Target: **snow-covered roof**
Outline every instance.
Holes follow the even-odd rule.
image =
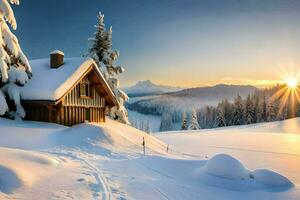
[[[59,54],[63,55],[65,54],[61,51],[59,50],[55,50],[49,53],[52,54]]]
[[[50,100],[54,101],[58,100],[77,82],[92,65],[96,66],[92,58],[64,58],[64,64],[58,68],[54,69],[50,67],[50,62],[49,58],[45,59],[41,59],[29,61],[32,67],[33,77],[20,89],[21,99],[26,100]],[[100,71],[95,66],[95,69],[105,83],[108,91],[113,98],[115,98],[111,90],[108,85],[105,81]]]

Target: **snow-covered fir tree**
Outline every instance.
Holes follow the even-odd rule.
[[[256,92],[253,97],[252,99],[254,108],[254,123],[257,123],[263,121],[261,120],[262,116],[261,110],[260,107],[260,101],[258,92]]]
[[[277,118],[276,110],[275,105],[273,101],[269,101],[268,105],[267,114],[268,118],[267,121],[275,121]]]
[[[261,110],[262,108],[261,114],[261,118],[263,122],[266,122],[267,120],[267,114],[268,116],[267,111],[267,102],[265,94],[263,97],[262,107]]]
[[[242,99],[240,95],[238,95],[234,102],[234,108],[233,117],[232,121],[233,120],[232,124],[235,125],[242,125],[243,123],[243,118],[244,120],[243,113],[243,103]]]
[[[214,108],[212,106],[208,106],[206,107],[205,116],[205,127],[208,128],[212,128],[214,125]]]
[[[11,115],[17,117],[25,118],[25,112],[21,104],[19,91],[19,87],[24,85],[28,80],[31,76],[31,68],[29,63],[25,55],[21,49],[18,40],[14,34],[10,31],[9,24],[13,30],[16,30],[17,26],[16,20],[12,9],[10,4],[19,5],[19,0],[0,0],[0,44],[1,42],[0,49],[0,115],[3,115],[9,112],[9,107],[8,107],[6,99],[12,100],[15,104],[16,110],[10,112]]]
[[[88,39],[93,42],[92,46],[89,51],[92,58],[94,58],[95,62],[97,63],[99,68],[101,68],[101,71],[104,72],[106,71],[104,63],[102,61],[104,57],[111,48],[110,44],[108,40],[108,33],[106,30],[106,28],[104,22],[104,15],[99,12],[97,17],[98,19],[98,21],[96,25],[95,24],[96,32],[94,33],[94,37]],[[107,75],[106,73],[103,75]]]
[[[233,107],[231,103],[227,100],[229,99],[227,99],[223,100],[220,104],[219,102],[218,109],[218,113],[217,117],[220,113],[219,114],[220,109],[222,112],[223,117],[224,115],[225,124],[226,126],[230,126],[232,123],[232,119],[233,111],[232,107]]]
[[[279,113],[277,115],[279,120],[284,120],[288,118],[289,114],[289,110],[287,105],[284,106],[284,107],[280,109]],[[295,115],[299,117],[300,115],[298,114],[299,115]]]
[[[97,17],[98,19],[97,25],[95,25],[96,31],[93,38],[88,39],[93,42],[92,46],[90,49],[90,55],[96,62],[99,68],[104,75],[105,78],[112,89],[118,101],[119,105],[112,108],[110,112],[111,117],[116,120],[125,124],[129,124],[128,113],[124,105],[125,102],[128,101],[128,97],[124,91],[119,88],[119,82],[118,75],[124,72],[124,68],[120,66],[115,65],[115,63],[119,57],[119,51],[112,50],[112,26],[107,31],[104,22],[104,16],[100,11]]]
[[[197,113],[195,109],[192,110],[191,118],[189,126],[189,130],[196,130],[200,129],[200,127],[198,123],[197,117]]]
[[[184,110],[182,113],[182,121],[181,130],[187,130],[188,128],[188,124],[187,120],[186,113]]]
[[[217,127],[221,127],[226,126],[225,117],[224,116],[224,112],[220,109],[216,118],[215,125],[213,126]]]
[[[246,100],[245,113],[245,119],[246,124],[250,124],[254,123],[255,114],[254,111],[254,106],[252,101],[250,95],[248,95]]]

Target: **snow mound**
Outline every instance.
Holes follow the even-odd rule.
[[[167,144],[166,144],[155,137],[151,135],[132,127],[115,121],[107,118],[105,123],[100,123],[94,124],[97,126],[101,128],[101,130],[112,138],[115,147],[122,147],[124,152],[128,150],[132,151],[136,151],[134,150],[140,151],[143,140],[144,138],[145,142],[146,150],[150,150],[154,152],[162,154],[166,154]]]
[[[17,175],[14,171],[4,166],[0,165],[0,192],[7,193],[11,193],[14,189],[18,188],[22,185],[21,181]]]
[[[219,154],[217,155],[216,155],[207,162],[204,168],[206,173],[216,176],[228,179],[238,180],[239,179],[248,179],[249,175],[248,170],[245,169],[241,162],[227,154]]]
[[[258,169],[252,172],[251,171],[251,176],[257,181],[267,186],[276,187],[283,187],[292,186],[293,184],[289,179],[277,173],[267,169]]]
[[[54,144],[72,147],[82,147],[91,145],[93,143],[98,142],[102,144],[112,144],[112,140],[109,135],[108,135],[104,132],[97,126],[96,126],[92,124],[85,123],[81,124],[75,125],[69,128],[61,130],[55,133],[52,137],[53,141],[54,139]]]
[[[27,186],[31,186],[43,177],[50,173],[52,169],[56,167],[60,163],[56,160],[44,154],[34,152],[15,149],[5,148],[0,147],[0,191],[4,193],[10,193],[23,185]]]
[[[253,171],[250,171],[244,167],[242,163],[238,160],[229,155],[225,154],[217,154],[209,160],[207,162],[202,168],[202,174],[201,178],[202,182],[212,186],[230,189],[231,190],[239,190],[266,189],[282,187],[289,188],[293,186],[293,183],[287,178],[277,173],[267,169],[257,169]]]
[[[144,132],[138,130],[132,127],[115,121],[107,118],[105,123],[89,123],[79,124],[66,129],[60,130],[51,135],[51,142],[53,146],[57,146],[73,148],[79,148],[83,149],[88,152],[93,153],[104,156],[111,156],[112,153],[120,152],[125,153],[123,152],[137,153],[139,154],[143,152],[142,143],[144,138],[146,146],[147,153],[156,152],[166,154],[167,149],[167,145],[162,142],[156,138]]]

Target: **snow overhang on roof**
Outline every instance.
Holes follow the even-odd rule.
[[[64,53],[62,51],[58,50],[53,50],[55,51],[50,52],[50,54],[59,54],[64,56]]]
[[[115,105],[119,105],[114,94],[105,80],[102,74],[95,63],[92,58],[66,58],[64,64],[60,67],[56,69],[50,67],[49,59],[41,59],[29,61],[32,67],[33,77],[29,80],[27,84],[20,88],[21,99],[26,101],[30,100],[35,101],[57,101],[61,99],[85,74],[89,69],[93,68],[101,81],[105,90]]]

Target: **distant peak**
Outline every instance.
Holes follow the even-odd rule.
[[[152,94],[159,94],[171,92],[182,90],[182,88],[175,87],[169,86],[159,85],[154,83],[150,80],[142,80],[144,81],[139,81],[134,85],[125,89],[125,91],[129,94],[136,94],[140,93],[147,94],[151,93]]]
[[[150,80],[145,80],[143,81],[138,81],[138,83],[154,83]]]
[[[138,81],[136,85],[155,85],[152,81],[148,80],[143,80],[145,81]]]

